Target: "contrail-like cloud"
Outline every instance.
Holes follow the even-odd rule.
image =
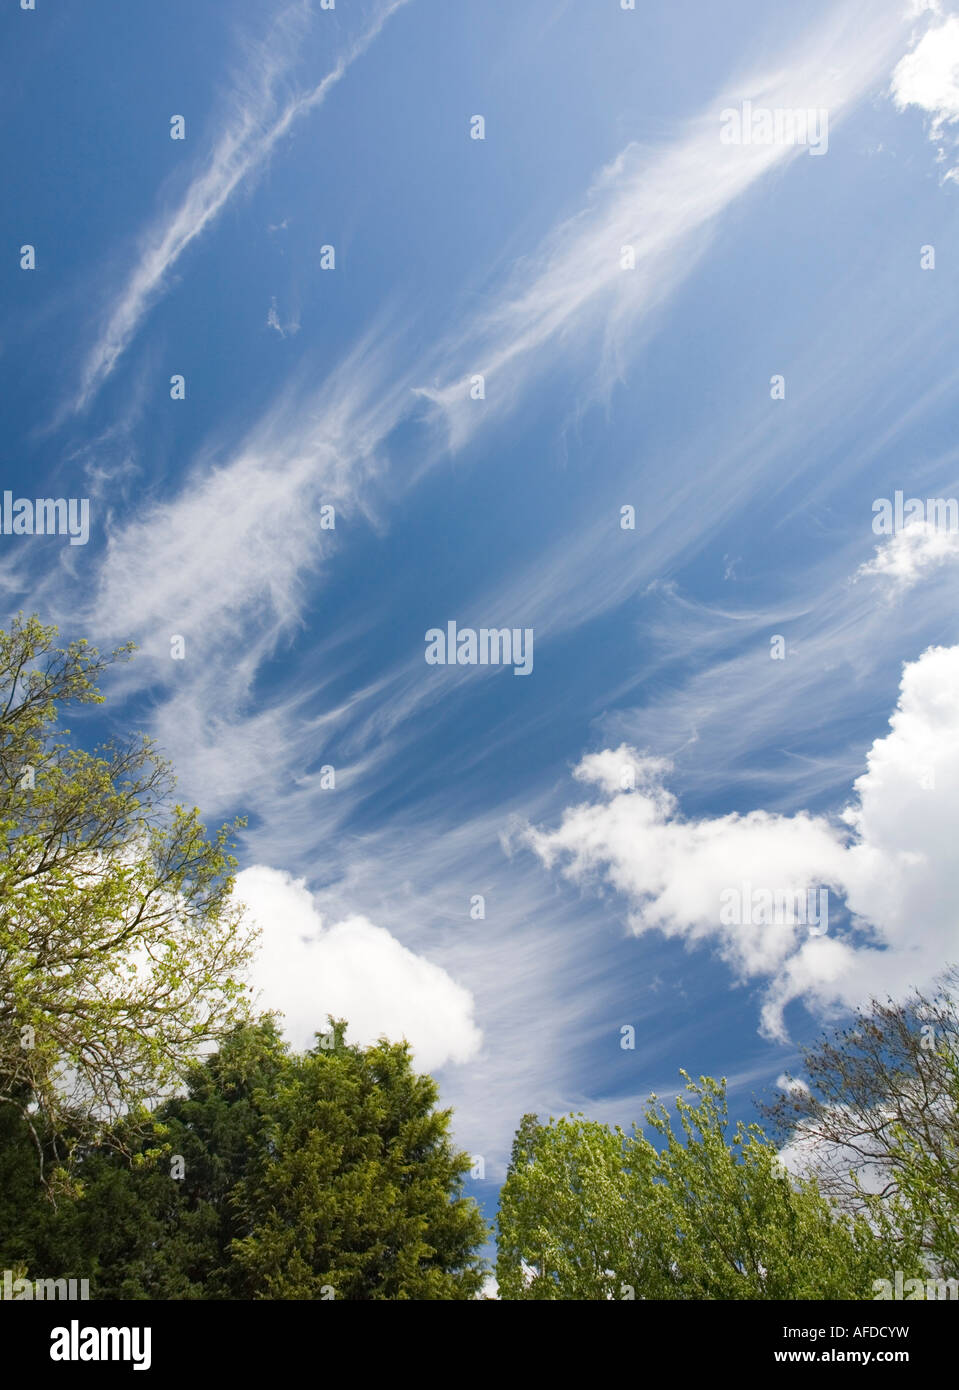
[[[789,142],[724,145],[720,140],[720,113],[749,97],[756,106],[772,110],[814,109],[828,112],[830,126],[837,124],[872,89],[883,82],[902,51],[907,33],[899,0],[849,0],[833,10],[769,70],[753,72],[731,84],[671,143],[658,149],[631,142],[600,174],[580,211],[551,230],[533,255],[518,264],[511,280],[493,300],[483,321],[469,324],[469,335],[454,334],[445,347],[444,360],[460,365],[452,377],[417,389],[445,415],[451,448],[463,445],[494,403],[503,409],[520,397],[530,378],[581,345],[584,335],[599,326],[603,339],[598,374],[601,392],[621,377],[622,364],[653,309],[660,307],[691,272],[723,212],[775,170],[807,152],[806,145]],[[467,388],[475,375],[483,376],[490,402],[478,412]],[[634,267],[624,275],[621,254],[628,249],[635,255]]]
[[[204,171],[193,180],[177,210],[153,228],[146,238],[145,249],[125,286],[114,303],[99,338],[88,355],[73,409],[79,411],[89,405],[128,347],[146,313],[159,297],[169,273],[188,246],[212,224],[239,185],[262,167],[278,142],[296,122],[321,105],[353,64],[368,50],[392,15],[410,0],[390,0],[375,20],[316,87],[290,101],[275,119],[265,124],[274,103],[273,88],[287,65],[274,60],[264,87],[261,111],[245,111],[219,138]]]

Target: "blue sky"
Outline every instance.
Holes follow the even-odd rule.
[[[605,0],[336,2],[62,6],[6,3],[2,17],[7,168],[0,350],[5,406],[3,486],[14,497],[89,498],[90,539],[0,534],[7,614],[25,608],[103,646],[134,639],[141,654],[109,682],[109,720],[154,734],[210,823],[244,813],[239,891],[264,930],[255,981],[301,1046],[330,1010],[351,1018],[355,1038],[406,1034],[456,1110],[457,1139],[487,1166],[480,1196],[496,1190],[520,1115],[578,1110],[628,1127],[650,1092],[674,1093],[679,1069],[727,1076],[740,1114],[796,1061],[796,1045],[871,994],[926,984],[958,953],[952,870],[959,781],[957,530],[930,516],[886,536],[872,529],[877,498],[956,498],[959,19],[952,4],[850,0],[797,7]],[[534,667],[427,664],[425,633],[447,625],[533,630]],[[720,921],[720,894],[743,885],[830,892],[830,928]],[[723,111],[825,111],[827,142],[724,142]]]

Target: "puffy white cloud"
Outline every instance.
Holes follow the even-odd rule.
[[[626,745],[584,758],[574,775],[601,788],[604,800],[568,808],[556,830],[524,829],[523,838],[548,866],[560,861],[565,876],[578,883],[607,882],[630,902],[630,926],[638,935],[654,929],[692,943],[713,943],[740,979],[767,978],[762,1031],[784,1037],[783,1009],[796,998],[821,1011],[931,983],[947,961],[959,958],[959,915],[954,904],[955,827],[959,819],[959,647],[930,649],[904,667],[899,702],[888,735],[872,743],[865,773],[854,783],[854,798],[838,822],[803,812],[790,816],[761,811],[692,820],[682,817],[675,797],[663,786],[663,761],[645,758]],[[795,895],[796,908],[776,924],[756,920],[758,911],[723,914],[724,893],[761,889]],[[850,920],[837,926],[835,898],[828,930],[819,933],[803,922],[799,905],[808,891],[824,888],[845,901]]]
[[[886,539],[876,548],[873,560],[860,567],[857,577],[875,576],[891,582],[897,592],[904,592],[926,577],[931,571],[948,562],[959,559],[959,531],[943,529],[928,521],[916,521]]]
[[[947,157],[945,146],[946,128],[959,121],[959,17],[949,16],[939,25],[926,31],[913,49],[900,60],[893,73],[891,93],[898,109],[903,110],[910,106],[916,106],[930,114],[929,138],[939,146],[939,159],[944,162]],[[959,178],[959,164],[946,171],[946,178]]]
[[[261,1008],[280,1009],[285,1016],[285,1033],[296,1047],[312,1046],[314,1033],[324,1030],[328,1014],[348,1019],[348,1039],[367,1045],[384,1034],[392,1040],[409,1039],[419,1068],[430,1071],[448,1062],[465,1062],[478,1052],[482,1039],[473,1019],[473,996],[440,967],[407,949],[387,931],[359,915],[325,927],[305,881],[275,868],[254,865],[237,876],[236,895],[263,931],[253,975]]]
[[[630,922],[637,934],[652,928],[693,941],[718,939],[722,951],[738,971],[750,975],[775,972],[785,964],[806,929],[797,921],[773,928],[758,922],[722,927],[720,920],[722,894],[745,883],[805,892],[807,884],[838,883],[844,852],[841,833],[823,820],[804,815],[786,817],[759,811],[696,821],[682,819],[675,798],[660,781],[669,763],[642,757],[626,746],[585,759],[576,770],[577,779],[598,782],[609,798],[606,802],[568,809],[558,830],[549,832],[528,831],[528,841],[548,865],[560,856],[566,876],[580,881],[600,873],[633,904]],[[635,791],[621,791],[622,780],[629,781],[631,769],[635,769]]]

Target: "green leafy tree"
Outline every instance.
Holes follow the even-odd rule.
[[[450,1111],[436,1109],[438,1090],[432,1078],[413,1071],[408,1044],[382,1041],[367,1049],[344,1044],[344,1024],[334,1021],[315,1049],[299,1059],[277,1094],[269,1153],[261,1154],[237,1187],[233,1201],[248,1234],[232,1244],[232,1255],[247,1296],[315,1300],[331,1289],[337,1298],[443,1300],[476,1298],[484,1278],[483,1264],[476,1251],[489,1234],[475,1203],[462,1196],[463,1176],[470,1166],[470,1156],[453,1148],[449,1139]]]
[[[755,1299],[849,1299],[874,1297],[873,1280],[886,1274],[887,1258],[883,1244],[863,1218],[846,1218],[831,1207],[813,1181],[800,1181],[785,1172],[777,1150],[758,1125],[738,1122],[731,1133],[723,1084],[704,1077],[698,1085],[686,1078],[688,1095],[677,1098],[681,1135],[675,1132],[665,1106],[653,1106],[646,1117],[661,1143],[652,1191],[660,1204],[656,1235],[661,1253],[659,1262],[665,1297],[671,1285],[682,1298]]]
[[[103,703],[95,682],[113,662],[129,657],[130,646],[103,657],[83,641],[56,648],[56,629],[18,617],[0,637],[0,1107],[14,1107],[29,1132],[40,1168],[63,1172],[79,1139],[169,1090],[201,1046],[232,1026],[245,1013],[242,975],[253,942],[232,894],[233,881],[228,826],[208,840],[197,813],[173,802],[171,771],[143,736],[86,751],[72,747],[60,722],[62,710]]]
[[[631,1134],[574,1116],[537,1126],[533,1117],[524,1117],[500,1202],[497,1274],[501,1297],[530,1299],[743,1299],[872,1298],[872,1280],[885,1275],[888,1263],[882,1241],[863,1218],[847,1218],[834,1212],[812,1183],[798,1183],[783,1170],[777,1151],[758,1126],[739,1124],[730,1132],[724,1084],[705,1077],[697,1084],[684,1075],[688,1087],[677,1101],[678,1133],[667,1110],[653,1098],[645,1116],[656,1145],[634,1126]]]
[[[475,1203],[462,1197],[462,1178],[470,1159],[449,1144],[449,1112],[437,1110],[435,1082],[413,1071],[407,1047],[383,1042],[366,1049],[344,1044],[342,1023],[335,1024],[306,1056],[291,1055],[270,1017],[234,1030],[214,1055],[190,1068],[186,1095],[172,1098],[154,1113],[151,1133],[87,1150],[78,1164],[78,1192],[55,1210],[20,1173],[9,1206],[0,1195],[0,1259],[17,1266],[90,1278],[92,1297],[103,1299],[457,1299],[475,1297],[485,1273],[477,1250],[488,1234]],[[17,1170],[14,1138],[0,1132],[0,1176]]]
[[[636,1181],[627,1159],[627,1139],[621,1130],[576,1116],[564,1117],[540,1127],[533,1115],[526,1115],[516,1135],[499,1212],[497,1276],[500,1298],[591,1300],[620,1297],[621,1283],[634,1284],[649,1255],[643,1232],[638,1228],[633,1202]]]
[[[959,970],[948,968],[930,994],[914,990],[903,1000],[874,1001],[857,1012],[850,1026],[827,1033],[802,1051],[802,1080],[783,1089],[764,1111],[783,1143],[790,1143],[831,1199],[848,1212],[865,1214],[890,1242],[901,1247],[905,1258],[918,1245],[928,1270],[946,1279],[959,1276],[959,1005],[956,998]],[[891,1269],[904,1267],[894,1258]]]

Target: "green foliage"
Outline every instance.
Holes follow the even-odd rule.
[[[928,1273],[947,1279],[959,1276],[959,1006],[955,994],[959,971],[949,966],[930,995],[915,990],[902,1000],[874,1000],[858,1011],[849,1027],[827,1034],[803,1050],[804,1085],[780,1092],[774,1103],[763,1108],[784,1142],[800,1141],[824,1192],[845,1212],[866,1215],[890,1245],[901,1249],[889,1269],[902,1268],[918,1247]]]
[[[873,1222],[891,1239],[898,1239],[908,1247],[920,1247],[930,1270],[939,1278],[959,1280],[959,1095],[959,1032],[941,1036],[936,1049],[937,1073],[941,1089],[933,1135],[929,1127],[911,1128],[897,1118],[889,1128],[888,1162],[895,1175],[895,1188],[888,1194],[867,1193],[863,1198]]]
[[[245,1013],[241,975],[253,944],[232,893],[234,867],[227,826],[209,841],[196,812],[172,803],[173,775],[145,737],[84,752],[65,742],[70,731],[59,726],[61,708],[103,703],[95,681],[113,662],[130,656],[129,646],[105,658],[81,641],[55,648],[56,629],[20,617],[0,637],[0,1106],[15,1106],[32,1137],[36,1159],[49,1177],[67,1172],[73,1148],[82,1136],[170,1089],[200,1046],[234,1025]]]
[[[500,1298],[589,1300],[619,1297],[620,1283],[636,1284],[637,1270],[646,1259],[633,1205],[635,1180],[627,1162],[627,1140],[621,1131],[571,1115],[542,1127],[528,1114],[518,1133],[500,1204],[497,1271]]]
[[[775,1148],[756,1125],[737,1124],[731,1135],[723,1083],[704,1077],[697,1085],[684,1074],[687,1093],[677,1098],[678,1134],[665,1107],[653,1100],[645,1116],[656,1145],[634,1126],[632,1134],[573,1116],[541,1126],[525,1116],[501,1198],[497,1274],[501,1297],[561,1299],[848,1299],[873,1297],[872,1281],[891,1269],[885,1245],[862,1218],[847,1219],[834,1212],[812,1183],[799,1183],[784,1173]]]
[[[484,1268],[475,1250],[489,1234],[476,1207],[461,1191],[469,1157],[451,1148],[448,1111],[436,1111],[436,1085],[413,1071],[407,1045],[346,1046],[341,1022],[306,1056],[291,1055],[270,1018],[234,1030],[215,1055],[190,1069],[187,1095],[170,1100],[154,1112],[149,1136],[116,1134],[114,1143],[86,1151],[78,1165],[78,1191],[55,1210],[25,1179],[11,1134],[2,1134],[0,1172],[17,1174],[14,1202],[0,1201],[0,1261],[34,1270],[59,1270],[90,1279],[94,1299],[323,1299],[427,1299],[473,1298],[481,1286]],[[170,1177],[175,1156],[183,1159],[183,1179]],[[120,1150],[132,1148],[132,1163]]]
[[[236,1210],[247,1235],[233,1243],[232,1254],[247,1296],[306,1299],[319,1297],[326,1286],[347,1299],[459,1299],[477,1296],[484,1272],[474,1250],[488,1234],[474,1203],[462,1197],[463,1174],[470,1168],[470,1156],[452,1149],[448,1136],[450,1112],[435,1110],[438,1091],[433,1079],[413,1072],[407,1044],[379,1043],[365,1050],[342,1043],[343,1023],[333,1028],[334,1047],[318,1046],[294,1065],[277,1092],[269,1153],[260,1153],[235,1191]]]

